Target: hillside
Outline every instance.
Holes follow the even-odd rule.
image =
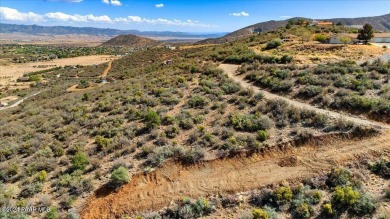
[[[126,35],[121,35],[113,38],[101,45],[104,46],[115,46],[134,47],[139,47],[154,46],[159,44],[159,42],[151,39],[134,35],[130,34]]]
[[[285,20],[277,21],[273,20],[259,23],[249,26],[243,28],[228,34],[220,38],[208,39],[197,42],[203,44],[215,44],[229,42],[239,37],[251,35],[254,31],[265,32],[269,31],[285,26],[289,20],[296,20],[301,18],[299,17],[296,17]],[[315,19],[318,20],[330,21],[336,23],[340,22],[344,25],[362,25],[366,23],[370,23],[376,30],[381,31],[390,31],[390,13],[385,15],[372,17],[350,18],[345,18],[323,19]],[[308,18],[302,18],[307,20]]]
[[[61,26],[50,26],[28,25],[24,25],[10,24],[0,23],[0,33],[20,33],[32,35],[38,35],[47,34],[54,35],[77,34],[96,35],[100,35],[115,36],[125,34],[133,34],[141,36],[158,37],[169,37],[192,38],[210,38],[223,36],[226,33],[191,33],[183,32],[161,31],[149,31],[127,30],[121,30],[106,28],[81,27]]]

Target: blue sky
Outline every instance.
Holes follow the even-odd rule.
[[[48,26],[57,25],[87,27],[99,27],[121,29],[129,29],[166,31],[204,32],[229,32],[256,23],[269,20],[282,20],[296,16],[312,18],[356,17],[369,16],[379,16],[390,12],[390,0],[263,0],[199,0],[195,1],[189,0],[0,0],[0,22],[20,24],[35,24]]]

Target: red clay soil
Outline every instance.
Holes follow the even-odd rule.
[[[233,193],[255,189],[268,184],[278,183],[283,181],[298,180],[316,175],[319,172],[330,169],[365,156],[390,156],[390,131],[382,134],[368,139],[348,140],[332,137],[322,139],[322,144],[310,144],[300,147],[291,147],[287,149],[261,154],[254,154],[248,157],[231,158],[209,161],[189,166],[185,166],[171,161],[167,162],[164,166],[149,174],[140,174],[133,176],[132,181],[115,191],[105,188],[97,190],[94,196],[90,197],[81,213],[81,218],[88,219],[97,218],[101,219],[110,218],[120,218],[124,215],[133,215],[139,212],[150,210],[158,210],[169,205],[173,201],[185,196],[196,198],[201,196],[205,197],[209,195]]]

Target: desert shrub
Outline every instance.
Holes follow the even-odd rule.
[[[224,94],[233,94],[239,92],[241,89],[240,85],[236,83],[235,82],[230,80],[228,80],[224,81],[221,85],[221,89],[226,93]]]
[[[129,173],[127,169],[121,166],[116,169],[111,173],[110,182],[114,185],[120,185],[126,183],[130,180]]]
[[[274,39],[276,40],[269,41],[266,45],[265,50],[268,50],[276,48],[280,46],[281,44],[282,46],[282,41],[278,39]]]
[[[342,186],[337,186],[333,194],[333,201],[336,205],[340,206],[344,206],[349,207],[353,205],[353,204],[357,202],[361,195],[358,191],[353,189],[352,187],[348,186],[340,187]]]
[[[11,213],[3,211],[0,211],[0,218],[5,219],[28,219],[28,216],[24,214],[20,213]]]
[[[373,164],[369,165],[369,169],[374,173],[383,177],[388,178],[390,177],[390,162],[383,160],[378,160]]]
[[[328,37],[325,35],[321,34],[317,34],[314,36],[314,40],[320,42],[325,42],[326,41]]]
[[[324,203],[322,210],[324,213],[324,214],[329,215],[333,215],[334,211],[333,212],[332,204],[330,203],[326,203],[325,205]]]
[[[214,207],[207,199],[203,198],[199,198],[195,201],[188,198],[182,198],[182,199],[178,205],[172,209],[167,209],[162,215],[163,218],[197,218],[209,215],[211,213],[214,211]]]
[[[84,170],[87,166],[89,164],[89,160],[87,156],[83,153],[79,152],[72,157],[71,164],[72,164],[71,168],[74,170]]]
[[[310,218],[311,214],[311,210],[309,205],[308,204],[304,202],[299,202],[301,203],[298,203],[293,206],[292,213],[293,214],[295,218]]]
[[[169,138],[173,138],[177,136],[178,135],[180,131],[178,127],[174,125],[172,126],[167,127],[167,129],[165,131],[166,136]]]
[[[344,186],[349,184],[350,182],[351,177],[352,177],[350,172],[348,170],[344,169],[332,169],[330,173],[329,172],[327,176],[326,183],[327,185],[332,188],[338,186]]]
[[[165,125],[170,125],[174,124],[175,120],[176,119],[172,116],[166,115],[168,116],[164,116],[162,119],[162,124]]]
[[[265,130],[269,129],[274,125],[272,120],[267,116],[258,116],[251,114],[236,114],[230,116],[229,119],[230,124],[237,130],[248,131],[252,131]]]
[[[264,130],[259,130],[257,133],[257,139],[262,142],[266,140],[269,136],[268,132]]]
[[[189,107],[194,108],[201,108],[207,105],[208,103],[208,99],[205,97],[198,95],[194,95],[196,96],[191,97],[188,102],[189,103],[187,103]]]
[[[93,191],[93,185],[91,180],[89,179],[82,179],[78,177],[75,177],[72,182],[71,180],[69,187],[70,187],[69,193],[73,195],[78,196],[85,192],[88,192]]]
[[[151,153],[148,154],[147,161],[153,166],[159,166],[167,159],[172,157],[176,157],[180,156],[183,152],[183,150],[181,147],[167,146],[162,146],[164,147],[159,147],[154,149]]]
[[[374,213],[376,209],[376,206],[372,198],[367,196],[366,194],[362,194],[359,199],[355,202],[350,210],[351,213],[356,215],[359,216],[363,216],[370,215]]]
[[[264,210],[260,209],[254,209],[252,212],[253,219],[269,219],[269,215]]]
[[[44,182],[46,180],[47,176],[47,172],[44,170],[43,170],[39,172],[35,178],[35,181],[42,182]]]
[[[290,188],[288,187],[280,187],[274,191],[274,195],[276,202],[280,203],[284,203],[288,202],[292,200],[293,194]]]
[[[192,116],[190,112],[184,111],[185,112],[181,112],[177,117],[176,115],[176,119],[178,122],[179,127],[183,128],[184,129],[191,129],[194,125],[193,117]]]
[[[204,158],[205,154],[205,152],[202,148],[198,147],[194,147],[196,148],[192,148],[179,155],[179,158],[182,162],[187,163],[195,163]]]
[[[43,187],[42,183],[38,182],[33,182],[35,183],[26,184],[28,185],[23,186],[21,191],[19,195],[19,196],[24,198],[31,197],[36,194],[40,192],[42,192]]]
[[[81,80],[79,84],[78,84],[76,88],[80,89],[84,89],[90,87],[90,83],[89,82],[85,80]]]
[[[110,139],[102,137],[103,136],[97,135],[95,138],[95,142],[97,145],[99,150],[103,150],[107,148],[110,142]]]
[[[49,213],[48,211],[47,213],[44,217],[44,219],[58,219],[59,217],[59,216],[57,208],[53,207],[50,207]]]
[[[314,97],[321,93],[322,92],[322,88],[318,86],[308,85],[310,86],[305,86],[305,87],[299,90],[299,94],[305,97],[310,98]]]
[[[156,112],[152,110],[148,110],[144,117],[144,121],[145,123],[148,128],[154,128],[158,127],[161,123],[161,121],[160,117]]]

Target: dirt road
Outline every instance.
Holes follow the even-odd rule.
[[[0,111],[3,110],[4,110],[8,109],[13,108],[19,105],[24,101],[29,98],[33,97],[43,92],[44,91],[40,91],[38,92],[33,94],[25,97],[19,100],[13,104],[9,106],[4,107],[0,107]]]
[[[243,88],[252,88],[256,93],[261,92],[263,93],[266,99],[280,99],[285,101],[292,105],[300,108],[304,108],[315,111],[318,113],[324,114],[334,119],[342,117],[347,120],[355,123],[356,124],[367,125],[382,129],[390,129],[390,125],[374,121],[367,120],[340,113],[324,109],[318,108],[309,104],[304,103],[300,102],[268,92],[268,91],[263,90],[244,80],[244,75],[237,75],[236,72],[239,66],[230,64],[221,64],[219,67],[224,70],[227,75],[236,82],[240,84]]]
[[[158,210],[169,205],[172,200],[176,200],[184,196],[189,196],[194,198],[211,195],[247,191],[269,184],[289,180],[297,180],[312,176],[321,171],[329,169],[366,156],[390,156],[390,131],[381,135],[370,139],[341,141],[331,137],[325,140],[323,146],[303,146],[281,151],[277,151],[262,155],[256,154],[250,157],[215,160],[189,166],[185,166],[172,162],[168,162],[161,168],[149,174],[140,174],[133,177],[131,182],[115,192],[110,193],[103,189],[90,198],[80,217],[85,219],[98,218],[118,218],[122,215],[149,210]]]

